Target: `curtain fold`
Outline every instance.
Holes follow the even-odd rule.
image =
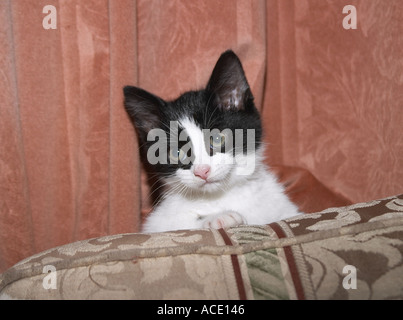
[[[403,3],[399,0],[382,1],[264,0],[183,1],[177,0],[1,0],[0,5],[0,179],[0,272],[23,258],[55,246],[93,237],[139,230],[142,216],[151,209],[151,195],[139,160],[137,138],[123,107],[123,85],[137,85],[166,99],[171,99],[188,90],[204,88],[219,54],[231,47],[241,58],[264,125],[269,165],[285,165],[307,169],[311,174],[310,179],[354,202],[366,201],[403,192],[403,137],[401,129],[403,121],[403,62],[401,55],[403,48]],[[341,11],[346,4],[355,5],[358,16],[358,30],[344,30],[342,23],[346,15]],[[57,11],[57,29],[45,30],[42,25],[44,5],[54,5]],[[312,193],[305,197],[312,202],[316,195]]]
[[[126,84],[138,85],[137,24],[137,14],[136,1],[126,0],[124,1],[109,1],[110,23],[110,42],[111,52],[110,77],[111,81],[110,88],[110,121],[111,133],[109,139],[111,143],[109,152],[110,162],[109,214],[109,226],[108,233],[113,234],[140,231],[140,211],[141,207],[140,194],[140,178],[141,168],[139,164],[137,139],[133,131],[133,127],[123,107],[123,100],[122,89]]]

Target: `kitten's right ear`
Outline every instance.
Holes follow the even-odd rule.
[[[138,130],[146,136],[149,131],[154,128],[158,128],[160,126],[161,118],[161,108],[166,104],[163,100],[156,96],[142,89],[135,87],[131,86],[127,86],[123,88],[125,100],[124,101],[125,108]]]

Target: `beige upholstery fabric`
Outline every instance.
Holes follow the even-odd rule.
[[[369,202],[303,215],[268,225],[256,226],[241,226],[225,230],[203,230],[181,231],[151,234],[122,234],[86,240],[51,249],[24,260],[0,275],[0,297],[4,299],[403,299],[403,195]]]

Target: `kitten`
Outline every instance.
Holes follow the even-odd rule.
[[[162,182],[165,188],[162,199],[147,218],[143,227],[143,232],[159,232],[182,229],[209,228],[225,228],[242,224],[266,224],[299,214],[297,207],[284,195],[284,189],[264,164],[261,120],[253,101],[253,97],[240,61],[233,51],[229,50],[221,55],[204,90],[187,92],[174,101],[167,102],[158,97],[139,88],[128,86],[124,88],[125,106],[137,130],[140,143],[140,151],[143,162],[150,167]]]

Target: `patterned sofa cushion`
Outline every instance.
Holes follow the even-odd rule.
[[[303,215],[268,225],[256,226],[241,226],[229,229],[180,231],[152,234],[122,234],[80,241],[48,250],[25,259],[0,275],[0,297],[4,299],[398,299],[403,297],[403,195]]]

